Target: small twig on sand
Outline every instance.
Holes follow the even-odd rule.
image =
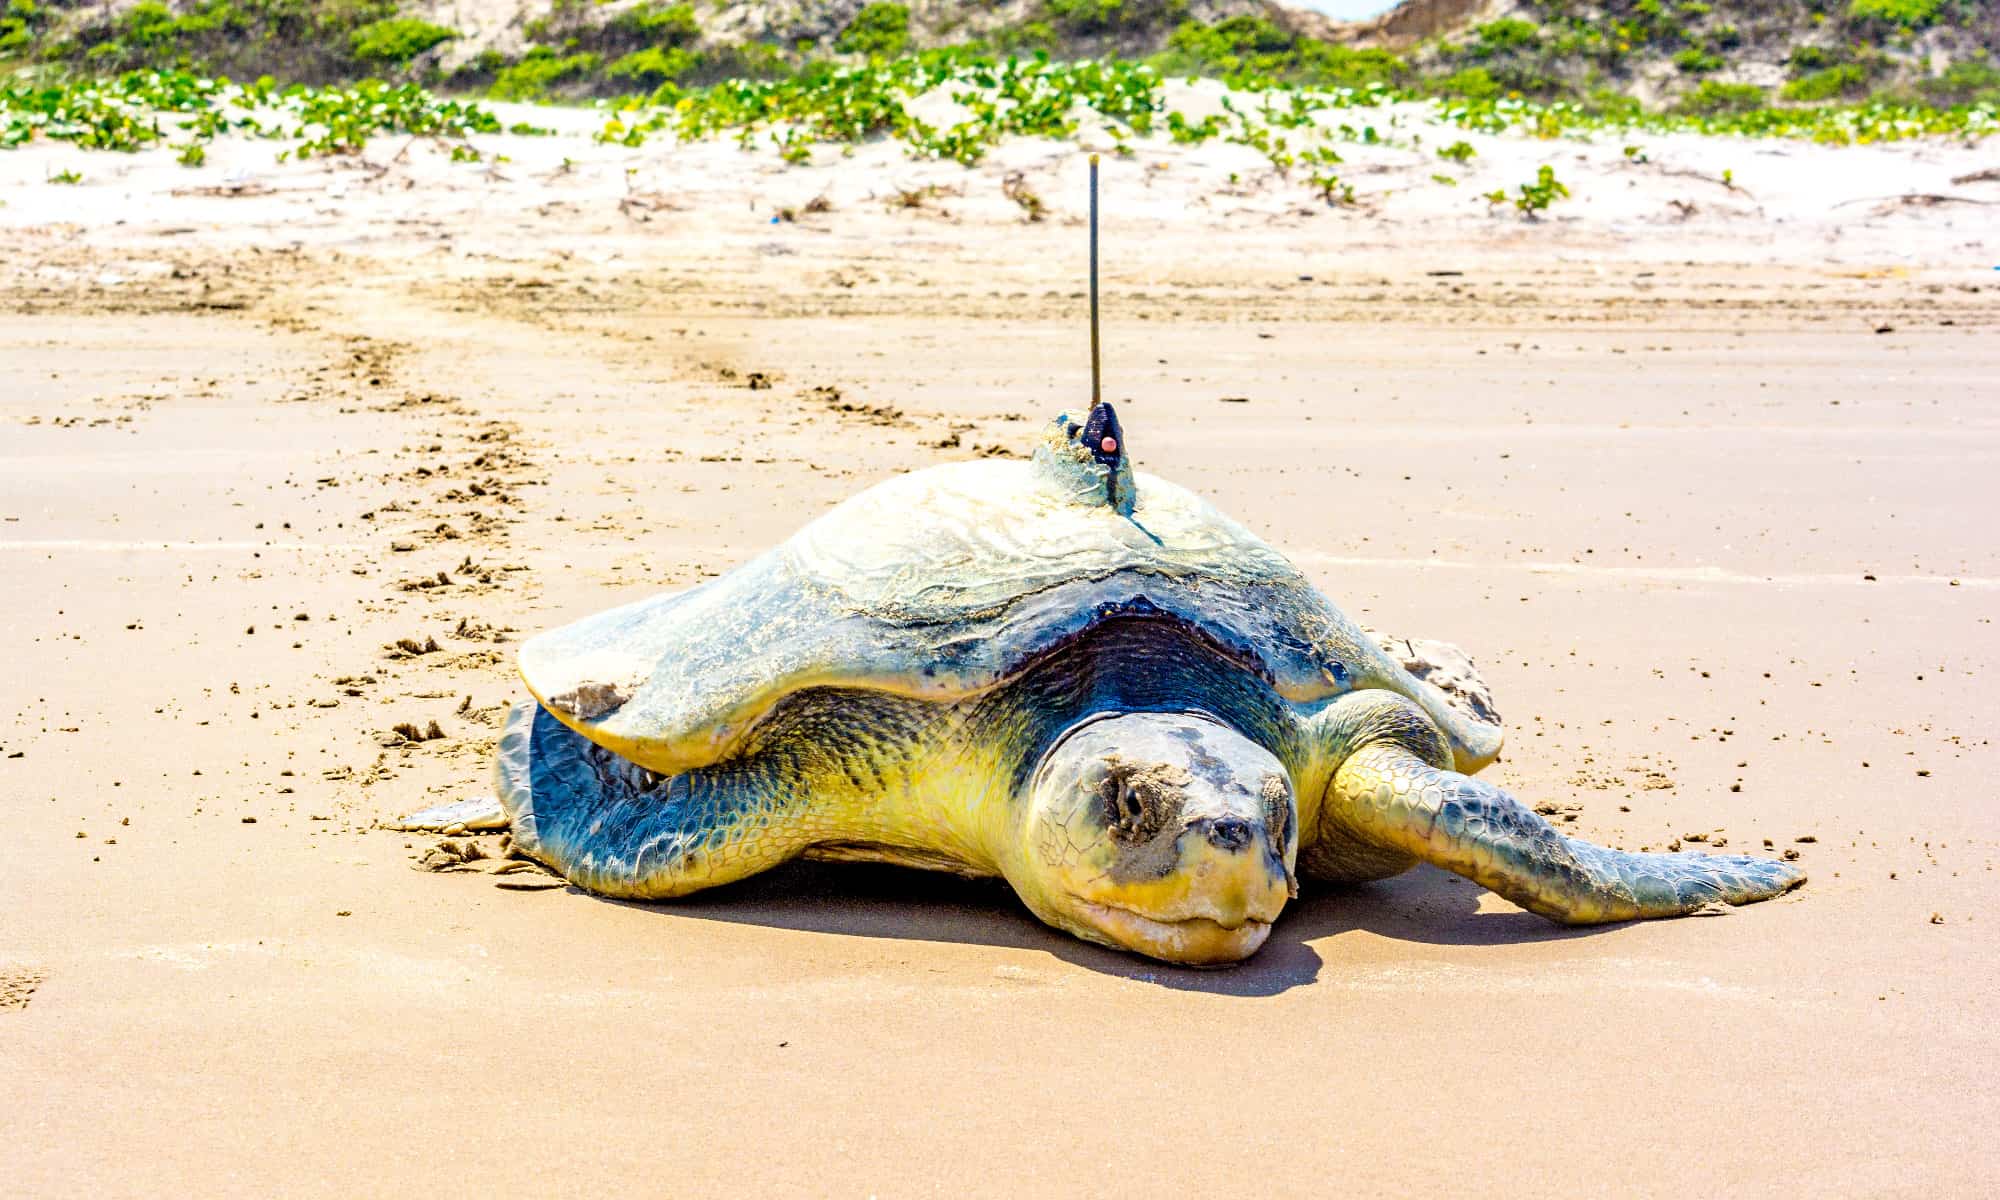
[[[371,174],[371,179],[378,179],[387,173],[394,167],[405,162],[411,148],[421,135],[415,135],[406,141],[399,151],[386,162],[379,164],[364,161],[363,165]]]
[[[1666,166],[1655,162],[1647,155],[1630,153],[1637,147],[1630,147],[1626,158],[1621,166],[1633,169],[1644,169],[1661,176],[1689,178],[1717,185],[1732,193],[1740,194],[1754,202],[1755,197],[1733,179],[1733,172],[1725,171],[1719,176],[1691,169]]]
[[[1027,184],[1024,173],[1020,171],[1014,171],[1007,174],[1002,181],[1003,194],[1023,211],[1025,220],[1031,223],[1042,222],[1046,214],[1046,204]]]
[[[227,197],[232,198],[261,196],[278,190],[258,179],[246,179],[226,182],[222,184],[171,189],[171,195],[182,196]]]
[[[1984,206],[2000,205],[2000,201],[1994,201],[1932,193],[1905,193],[1893,195],[1855,198],[1837,203],[1831,208],[1837,208],[1864,203],[1900,204],[1906,206],[1931,207],[1949,203],[1957,203]]]
[[[1951,182],[1956,185],[1961,185],[1979,182],[2000,182],[2000,167],[1996,167],[1973,172],[1953,177]]]
[[[618,209],[627,219],[639,223],[649,222],[651,213],[663,211],[685,211],[688,206],[671,196],[657,190],[641,190],[636,186],[637,169],[627,168],[625,175],[625,193],[618,203]]]
[[[1754,200],[1754,196],[1727,175],[1717,176],[1693,170],[1660,166],[1655,168],[1660,175],[1691,178],[1718,185],[1733,193],[1737,193]]]

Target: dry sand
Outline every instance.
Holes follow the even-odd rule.
[[[1380,885],[1303,895],[1251,963],[1192,973],[1086,946],[1034,923],[1003,889],[882,868],[800,867],[674,906],[636,906],[408,869],[432,840],[373,828],[379,819],[480,790],[519,637],[618,602],[720,573],[887,474],[1022,444],[1045,415],[1086,393],[1075,156],[1024,143],[978,171],[906,163],[886,146],[800,172],[726,146],[616,153],[573,138],[501,140],[497,175],[385,140],[362,163],[272,165],[269,144],[222,144],[206,170],[43,147],[0,157],[0,806],[0,1186],[12,1194],[1336,1194],[1985,1194],[1995,1185],[2000,806],[1993,790],[2000,443],[2000,240],[1988,207],[1843,201],[1947,186],[1983,155],[1953,146],[1850,149],[1698,142],[1633,174],[1614,145],[1580,149],[1567,216],[1534,225],[1465,208],[1326,212],[1269,183],[1218,198],[1228,161],[1155,147],[1107,167],[1107,385],[1141,466],[1195,487],[1272,540],[1362,620],[1467,646],[1494,686],[1511,738],[1495,778],[1599,842],[1802,851],[1806,889],[1726,916],[1566,932],[1428,868]],[[1000,180],[1027,162],[1054,216],[1024,225]],[[436,720],[443,739],[390,747],[392,726]],[[1756,205],[1696,177],[1730,162]],[[891,210],[888,195],[937,183],[959,191]],[[770,220],[824,192],[832,211]],[[74,162],[82,187],[40,182]]]

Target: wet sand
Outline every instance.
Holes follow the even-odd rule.
[[[433,841],[376,822],[482,789],[518,639],[559,622],[728,570],[848,494],[898,471],[1024,446],[1042,418],[1086,394],[1080,229],[939,197],[913,211],[857,198],[771,225],[751,179],[696,206],[599,178],[561,209],[503,196],[469,218],[460,188],[318,165],[269,177],[300,195],[182,196],[141,173],[58,214],[0,212],[0,612],[7,646],[0,734],[0,1176],[16,1194],[717,1193],[830,1194],[1360,1192],[1979,1194],[2000,1172],[1985,1126],[1996,1097],[2000,814],[1992,786],[2000,435],[2000,288],[1990,235],[1936,214],[1853,211],[1840,237],[1773,241],[1748,217],[1696,228],[1490,221],[1439,232],[1391,217],[1134,214],[1107,228],[1107,385],[1140,466],[1196,488],[1265,536],[1364,622],[1468,647],[1494,688],[1510,737],[1493,777],[1593,841],[1801,853],[1807,887],[1727,916],[1567,931],[1428,868],[1376,886],[1307,890],[1253,961],[1229,971],[1189,972],[1087,946],[1037,925],[1003,888],[884,868],[801,866],[674,905],[639,906],[408,868]],[[329,196],[327,179],[399,191],[400,204]],[[412,745],[389,731],[435,721],[445,736]]]

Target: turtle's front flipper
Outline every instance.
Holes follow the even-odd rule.
[[[1585,924],[1686,914],[1713,902],[1740,905],[1776,896],[1804,882],[1805,874],[1787,863],[1758,857],[1627,853],[1568,838],[1502,789],[1453,771],[1434,767],[1403,746],[1382,742],[1356,751],[1338,769],[1332,782],[1338,820],[1359,838],[1417,857],[1475,881],[1523,907],[1560,923]]]

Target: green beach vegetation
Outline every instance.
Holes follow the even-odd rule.
[[[1783,57],[1791,79],[1776,89],[1728,78],[1689,49],[1721,59],[1754,40],[1769,49],[1771,30],[1723,22],[1708,4],[1636,0],[1587,21],[1578,6],[1543,2],[1540,22],[1517,17],[1482,23],[1405,53],[1331,44],[1251,15],[1193,22],[1177,0],[1060,0],[1037,11],[1052,36],[1018,30],[920,49],[907,5],[871,2],[819,44],[720,43],[706,37],[695,5],[648,0],[608,11],[589,0],[560,0],[527,26],[528,48],[510,57],[487,50],[445,65],[458,31],[394,11],[394,0],[196,0],[175,8],[147,0],[80,26],[56,20],[34,0],[3,0],[0,47],[10,47],[18,69],[0,80],[0,148],[42,138],[119,151],[169,143],[187,166],[205,162],[204,144],[223,133],[279,140],[285,155],[349,153],[387,132],[459,141],[504,128],[484,100],[592,100],[604,110],[598,140],[635,148],[655,139],[728,138],[799,163],[873,139],[896,140],[913,156],[975,164],[1005,137],[1071,138],[1092,117],[1116,148],[1150,134],[1188,145],[1216,139],[1249,147],[1333,205],[1355,202],[1354,186],[1340,174],[1340,144],[1420,146],[1419,125],[1548,140],[1683,132],[1852,144],[1931,136],[1981,138],[2000,130],[2000,67],[1973,57],[1890,88],[1900,51],[1883,41],[1801,41]],[[1817,6],[1818,23],[1905,39],[1974,0],[1853,0],[1851,7]],[[1608,84],[1605,68],[1633,60],[1641,46],[1671,58],[1687,81],[1668,103],[1648,105]],[[1166,24],[1152,52],[1071,59],[1020,43],[1151,30]],[[1535,181],[1492,194],[1530,218],[1569,194],[1547,169]],[[1187,112],[1169,102],[1168,80],[1218,78],[1232,90]],[[1478,151],[1457,138],[1422,149],[1462,168]],[[956,101],[947,120],[918,99],[941,93]],[[1577,74],[1577,60],[1597,62],[1596,74]],[[454,159],[481,158],[466,144]]]
[[[1272,9],[1196,20],[1184,0],[997,0],[916,10],[896,0],[875,0],[855,10],[805,8],[780,16],[732,0],[526,0],[512,41],[480,40],[388,0],[154,0],[86,7],[41,0],[0,0],[0,62],[102,75],[136,69],[185,70],[199,75],[325,85],[376,77],[454,92],[520,99],[613,99],[671,84],[687,89],[739,78],[771,80],[819,67],[949,49],[975,56],[1142,61],[1161,73],[1327,89],[1381,86],[1458,98],[1560,100],[1608,111],[1641,103],[1653,108],[1812,104],[1870,99],[1941,105],[1984,102],[2000,69],[2000,0],[1565,0],[1528,0],[1500,20],[1470,21],[1413,45],[1351,45],[1314,35],[1325,28]]]

